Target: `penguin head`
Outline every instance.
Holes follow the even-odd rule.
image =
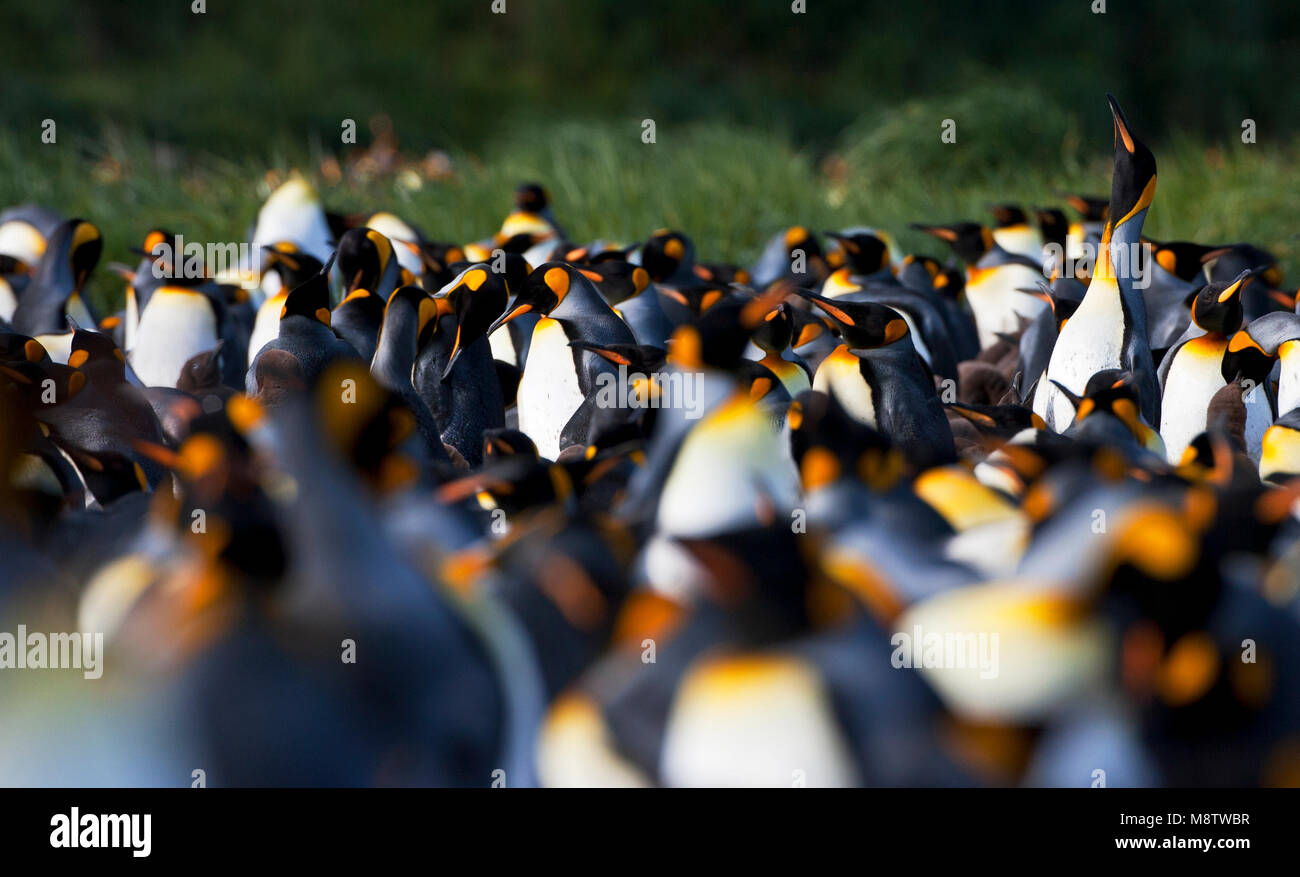
[[[302,284],[321,270],[322,264],[318,259],[301,251],[297,245],[287,240],[262,246],[262,274],[273,273],[279,276],[283,288],[292,289]]]
[[[931,256],[915,254],[908,254],[903,259],[898,275],[899,282],[909,289],[924,292],[941,289],[947,285],[948,280],[939,261]]]
[[[990,211],[994,217],[996,229],[1003,229],[1028,225],[1028,218],[1023,208],[1015,204],[999,204],[990,206]]]
[[[457,272],[450,266],[466,260],[464,249],[453,243],[424,241],[419,244],[420,255],[423,266],[422,280],[426,289],[439,289],[454,278]]]
[[[1073,393],[1057,381],[1051,381],[1075,406],[1075,422],[1082,422],[1097,413],[1108,413],[1119,419],[1139,441],[1143,440],[1143,431],[1140,418],[1141,402],[1137,383],[1131,373],[1117,369],[1106,369],[1096,373],[1089,378],[1082,396]]]
[[[330,295],[328,283],[328,275],[330,267],[335,260],[332,256],[324,266],[315,274],[289,292],[281,309],[280,317],[282,321],[290,317],[302,317],[323,323],[328,327],[331,322]]]
[[[644,291],[650,284],[650,273],[644,268],[619,259],[604,259],[591,263],[582,269],[583,274],[591,280],[608,304],[614,306]]]
[[[1068,205],[1078,213],[1084,222],[1104,222],[1107,217],[1109,200],[1104,197],[1066,193],[1061,193]]]
[[[34,362],[39,363],[51,361],[46,348],[38,341],[32,337],[15,332],[0,332],[0,362]]]
[[[71,281],[71,288],[65,291],[69,293],[81,293],[90,274],[98,263],[103,249],[103,238],[98,228],[92,223],[82,219],[70,219],[60,225],[52,234],[42,261],[52,267],[61,276],[68,276]]]
[[[767,353],[779,354],[789,347],[793,336],[794,321],[792,305],[784,301],[762,315],[762,320],[756,327],[752,336],[753,343]]]
[[[445,381],[463,350],[475,341],[487,335],[495,320],[505,312],[509,298],[506,275],[491,271],[488,265],[478,265],[465,270],[445,293],[445,299],[456,315],[457,323],[456,334],[443,377]],[[440,291],[439,297],[444,297]]]
[[[871,275],[889,269],[891,265],[890,253],[888,244],[875,234],[868,232],[858,232],[843,234],[831,231],[824,231],[826,235],[837,241],[844,254],[844,262],[854,275]]]
[[[380,232],[367,228],[353,228],[344,233],[338,242],[337,259],[340,273],[343,277],[345,293],[362,288],[382,293],[380,282],[395,256],[391,241]]]
[[[1034,209],[1035,217],[1045,244],[1053,244],[1059,247],[1064,248],[1069,232],[1069,222],[1065,214],[1061,209],[1054,207],[1040,207]]]
[[[923,231],[948,243],[956,256],[968,265],[975,264],[996,245],[991,231],[988,227],[973,222],[961,222],[947,225],[912,224],[912,228]]]
[[[1141,222],[1152,202],[1156,186],[1156,163],[1154,155],[1133,133],[1116,99],[1107,94],[1114,122],[1114,168],[1109,206],[1109,222],[1113,230],[1131,221]]]
[[[85,330],[77,326],[73,320],[69,318],[74,330],[67,364],[75,368],[83,369],[88,365],[96,369],[104,369],[106,374],[112,374],[118,377],[124,377],[126,360],[123,352],[109,335],[98,332]]]
[[[826,486],[845,476],[858,479],[872,489],[883,491],[892,488],[905,469],[903,458],[884,435],[853,417],[843,407],[832,390],[828,393],[811,390],[802,391],[791,403],[787,412],[791,454],[799,470],[802,487],[807,492]]]
[[[710,368],[732,373],[751,362],[744,358],[744,353],[759,325],[765,322],[764,317],[783,301],[787,293],[784,287],[777,287],[757,297],[748,297],[737,293],[727,296],[719,295],[718,300],[694,322],[678,327],[669,341],[670,362],[686,369],[699,369]]]
[[[516,456],[522,456],[536,461],[539,457],[535,443],[522,431],[505,427],[484,429],[484,461],[503,459]]]
[[[1241,329],[1243,310],[1240,292],[1252,279],[1248,272],[1243,272],[1230,282],[1212,282],[1203,287],[1196,295],[1191,306],[1191,320],[1209,334],[1231,335]]]
[[[488,329],[488,335],[520,315],[531,313],[546,316],[557,308],[578,284],[591,284],[588,280],[570,266],[555,261],[543,263],[531,272],[510,301],[505,312],[495,319]]]
[[[850,348],[863,350],[882,348],[907,338],[909,333],[907,323],[897,311],[887,306],[873,302],[848,302],[830,299],[802,290],[797,290],[798,294],[827,314],[835,323],[842,339]]]
[[[1203,268],[1202,260],[1217,248],[1184,241],[1166,242],[1149,241],[1152,247],[1152,254],[1157,264],[1166,271],[1184,281],[1192,282],[1202,275]]]
[[[525,182],[517,186],[514,191],[514,203],[517,210],[529,213],[540,214],[548,208],[549,200],[547,192],[539,183]]]
[[[688,267],[694,264],[695,256],[695,248],[693,242],[683,233],[667,229],[662,229],[655,232],[642,246],[641,264],[649,273],[652,280],[657,282],[665,280],[674,274],[683,265]]]

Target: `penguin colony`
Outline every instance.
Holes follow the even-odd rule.
[[[1142,224],[1156,197],[1156,162],[1112,98],[1114,163],[1110,198],[1068,196],[1065,210],[997,205],[991,223],[917,224],[952,253],[905,255],[882,229],[784,230],[749,268],[700,259],[686,233],[663,229],[634,244],[570,241],[538,185],[524,184],[497,234],[471,243],[436,242],[393,213],[334,215],[296,174],[269,196],[247,238],[263,255],[255,290],[213,275],[154,270],[176,236],[149,229],[117,315],[95,316],[82,293],[104,245],[96,225],[29,204],[0,214],[0,481],[2,625],[103,632],[111,694],[71,692],[117,755],[107,783],[185,783],[198,765],[214,785],[1298,785],[1300,768],[1300,313],[1264,248],[1147,239]],[[9,708],[41,711],[43,685]]]

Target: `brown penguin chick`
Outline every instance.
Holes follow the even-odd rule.
[[[187,360],[182,368],[176,384],[177,389],[184,391],[201,400],[208,396],[215,396],[224,401],[236,392],[222,383],[222,375],[220,355],[222,345],[220,343],[213,349],[199,353]]]
[[[979,360],[971,360],[958,364],[958,401],[965,403],[990,405],[999,403],[1009,390],[1011,385],[1009,378],[995,366]]]
[[[256,373],[257,393],[253,398],[265,408],[270,409],[282,404],[295,393],[303,392],[306,388],[306,378],[301,364],[294,355],[286,351],[270,349],[260,354],[256,363]]]
[[[1212,396],[1208,405],[1206,423],[1211,428],[1217,426],[1229,437],[1235,453],[1244,453],[1246,448],[1245,435],[1247,412],[1243,397],[1243,387],[1234,381],[1221,388]]]

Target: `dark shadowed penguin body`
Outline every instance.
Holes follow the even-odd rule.
[[[428,406],[442,428],[442,440],[457,450],[472,467],[483,463],[484,431],[503,428],[505,424],[504,403],[487,335],[488,328],[505,309],[508,297],[504,276],[492,272],[485,264],[465,269],[435,301],[439,315],[428,323],[421,334],[419,351],[411,377],[418,395]]]
[[[380,384],[401,398],[413,414],[431,459],[444,462],[449,459],[443,446],[440,424],[415,389],[411,378],[419,350],[419,339],[427,324],[437,317],[438,305],[428,293],[416,286],[402,286],[392,292],[385,308],[384,319],[374,357],[370,366],[371,373]]]

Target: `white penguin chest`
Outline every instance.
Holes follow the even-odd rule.
[[[1167,373],[1164,389],[1160,432],[1166,446],[1167,460],[1178,462],[1189,443],[1206,428],[1207,407],[1214,394],[1226,384],[1222,374],[1222,359],[1227,343],[1208,337],[1191,339],[1181,347],[1174,358]]]
[[[585,399],[579,384],[573,350],[569,345],[570,340],[561,323],[544,317],[535,326],[529,350],[528,359],[519,384],[517,398],[519,428],[535,442],[542,456],[554,459],[562,449],[559,445],[561,431]]]
[[[162,289],[154,293],[140,318],[136,345],[131,354],[131,366],[146,386],[175,386],[186,361],[197,354],[213,348],[217,342],[217,324],[211,306],[202,295],[194,292]]]
[[[849,414],[857,420],[874,428],[878,426],[872,389],[863,376],[858,358],[851,353],[847,347],[841,345],[826,358],[816,372],[812,385],[814,390],[825,393],[832,393]]]

